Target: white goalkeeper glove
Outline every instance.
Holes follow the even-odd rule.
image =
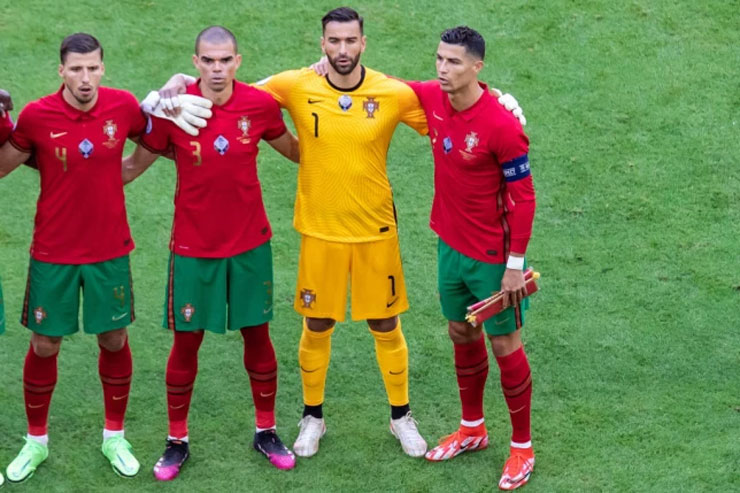
[[[187,94],[182,94],[173,98],[162,99],[157,91],[151,91],[144,100],[140,104],[142,110],[146,113],[156,117],[171,120],[184,131],[190,135],[195,136],[199,135],[199,129],[206,127],[208,118],[212,116],[211,108],[213,104],[210,100],[198,96]],[[175,116],[171,116],[165,113],[164,108],[174,111],[179,107],[179,111]]]
[[[491,88],[491,92],[497,97],[498,102],[514,115],[518,119],[522,126],[526,126],[526,119],[520,106],[517,100],[509,93],[503,94],[499,89],[495,88]]]

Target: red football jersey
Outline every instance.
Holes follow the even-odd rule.
[[[141,143],[152,152],[163,153],[174,150],[178,179],[174,202],[175,208],[170,248],[175,254],[191,257],[224,258],[239,254],[263,244],[271,237],[271,230],[263,204],[261,188],[257,173],[256,158],[259,151],[258,144],[260,139],[271,140],[279,137],[287,131],[279,106],[269,94],[235,80],[231,98],[221,106],[212,106],[213,115],[197,137],[189,136],[169,120],[153,118],[151,131],[143,136]],[[202,96],[199,82],[188,87],[187,93]]]
[[[30,103],[20,112],[16,126],[9,140],[20,151],[33,153],[40,173],[40,188],[31,253],[33,258],[40,261],[65,264],[94,263],[125,255],[134,248],[127,220],[121,172],[121,159],[126,138],[137,136],[145,130],[146,122],[135,97],[127,91],[103,87],[99,88],[97,102],[91,110],[84,112],[69,105],[62,97],[63,85],[59,91]]]
[[[0,119],[0,147],[6,142],[10,135],[12,131],[14,125],[9,112],[5,111],[5,118]]]
[[[409,82],[418,96],[427,116],[435,166],[435,192],[431,214],[430,227],[452,248],[477,260],[490,263],[505,263],[510,251],[525,253],[531,233],[535,207],[535,196],[528,161],[528,139],[517,119],[496,101],[483,83],[484,93],[474,105],[459,113],[451,105],[447,94],[442,91],[437,81]]]

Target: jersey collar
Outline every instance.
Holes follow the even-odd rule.
[[[465,121],[470,121],[478,115],[492,97],[487,85],[485,83],[479,82],[479,86],[483,89],[483,92],[477,101],[470,107],[460,112],[459,112],[453,108],[446,93],[443,96],[443,103],[448,115],[452,117],[457,116],[461,118]]]
[[[213,106],[221,109],[228,110],[234,103],[237,99],[237,93],[243,90],[242,84],[240,84],[235,78],[232,82],[232,93],[230,97],[226,102],[221,105],[215,105]],[[201,97],[204,97],[200,88],[201,78],[198,78],[193,85],[187,86],[186,93],[194,95]]]
[[[97,117],[100,112],[102,93],[102,86],[98,86],[98,96],[94,106],[89,111],[82,111],[69,104],[63,97],[64,84],[62,84],[56,94],[58,100],[61,108],[66,117],[73,121],[87,119],[91,120]]]
[[[329,78],[327,73],[325,78],[329,85],[334,89],[341,92],[352,92],[358,89],[363,83],[366,75],[366,71],[365,67],[361,64],[361,77],[358,83],[354,86],[350,88],[341,88],[333,84]]]

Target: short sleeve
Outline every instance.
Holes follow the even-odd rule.
[[[268,92],[281,107],[285,106],[292,90],[297,82],[301,71],[299,70],[289,70],[274,75],[261,80],[254,84],[254,87]]]
[[[266,109],[265,113],[266,121],[266,126],[262,136],[263,140],[273,140],[283,135],[287,130],[280,107],[273,97],[266,94],[264,96]]]
[[[35,126],[33,122],[34,116],[36,112],[36,103],[31,103],[22,109],[18,117],[18,119],[10,137],[10,142],[20,151],[28,153],[32,152],[34,146],[33,143],[33,130]]]
[[[126,93],[126,110],[130,120],[130,127],[128,135],[129,138],[139,137],[147,128],[147,119],[143,112],[141,111],[139,103],[133,94],[129,93]]]
[[[428,135],[428,130],[427,119],[419,98],[411,86],[403,83],[398,91],[400,117],[401,121],[415,130],[421,135]]]
[[[144,148],[153,153],[162,154],[166,152],[170,145],[169,130],[171,126],[169,121],[161,118],[149,116],[145,131],[142,136],[140,142]]]
[[[518,120],[507,112],[505,116],[504,120],[492,137],[491,149],[503,170],[504,176],[507,182],[517,181],[530,175],[530,170],[528,156],[529,140]]]
[[[0,122],[0,146],[5,143],[8,139],[13,129],[14,125],[9,112],[5,111],[5,116]]]

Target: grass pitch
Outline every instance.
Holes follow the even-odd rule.
[[[434,78],[434,51],[443,28],[467,23],[481,32],[489,44],[483,79],[515,95],[526,111],[538,208],[528,259],[544,275],[523,333],[534,376],[532,431],[538,462],[527,491],[736,491],[739,480],[740,260],[737,225],[740,221],[740,32],[737,28],[738,0],[694,2],[661,0],[460,2],[363,1],[354,5],[366,19],[366,65],[403,78]],[[192,459],[174,484],[156,485],[149,470],[163,449],[166,427],[164,372],[171,336],[160,325],[174,184],[174,166],[162,159],[127,190],[128,210],[137,249],[132,253],[138,316],[130,331],[135,373],[126,431],[143,466],[138,478],[124,481],[113,474],[99,450],[102,406],[94,337],[79,335],[66,339],[60,359],[60,377],[50,413],[50,457],[26,485],[6,485],[7,491],[140,491],[183,490],[410,491],[489,490],[496,485],[507,450],[509,423],[493,364],[485,404],[492,447],[439,465],[406,458],[387,430],[388,409],[366,327],[358,323],[343,323],[335,333],[325,409],[329,429],[318,455],[286,473],[275,470],[251,448],[253,415],[238,334],[206,337],[191,413]],[[319,56],[320,16],[337,5],[323,1],[299,5],[283,0],[215,4],[192,1],[61,2],[0,0],[1,87],[11,90],[18,107],[57,89],[58,46],[65,34],[84,30],[98,36],[106,50],[107,85],[129,89],[141,98],[177,70],[193,73],[190,57],[195,34],[209,24],[224,24],[235,32],[245,59],[238,77],[249,82],[284,69],[306,66]],[[436,296],[435,237],[426,225],[432,194],[432,162],[428,141],[401,127],[393,141],[388,165],[397,204],[411,309],[402,319],[411,353],[411,405],[430,444],[457,426],[459,407],[450,346]],[[0,261],[9,327],[0,344],[0,464],[6,465],[21,447],[24,430],[21,371],[29,333],[17,324],[23,292],[38,184],[36,172],[22,168],[0,183]],[[296,357],[301,321],[291,308],[299,240],[291,225],[296,167],[266,148],[258,160],[266,205],[274,230],[276,317],[271,328],[281,370],[277,410],[280,435],[292,444],[302,404]]]

